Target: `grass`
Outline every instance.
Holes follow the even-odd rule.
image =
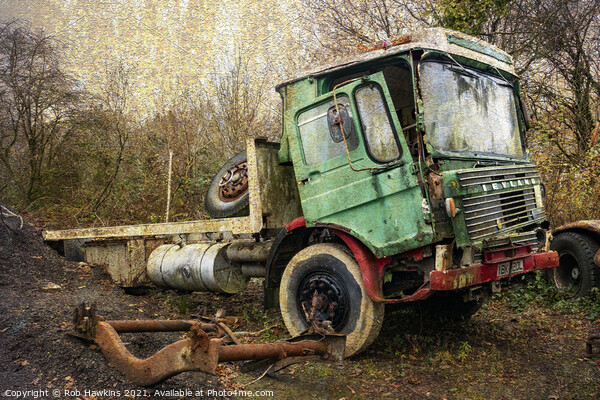
[[[167,304],[180,314],[185,315],[189,314],[190,308],[190,302],[187,294],[183,294],[176,296],[168,295],[165,300],[166,305]]]
[[[542,307],[568,314],[578,314],[583,316],[589,320],[596,320],[600,318],[600,291],[597,287],[592,290],[592,296],[579,298],[571,298],[564,292],[558,289],[544,278],[542,274],[537,274],[535,279],[527,282],[521,287],[512,289],[506,294],[502,296],[496,296],[496,298],[502,301],[514,310],[518,312],[526,311],[532,307]]]

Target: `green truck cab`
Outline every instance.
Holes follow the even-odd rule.
[[[496,47],[463,34],[442,29],[430,29],[383,45],[337,66],[321,69],[276,86],[283,100],[283,130],[278,158],[281,165],[293,165],[303,216],[289,222],[275,240],[268,262],[265,284],[266,299],[278,300],[286,326],[293,335],[318,325],[348,335],[346,355],[362,351],[373,341],[381,326],[385,304],[437,300],[440,312],[467,313],[476,310],[481,298],[514,276],[559,265],[556,252],[549,251],[543,202],[544,187],[524,145],[528,121],[511,57]]]

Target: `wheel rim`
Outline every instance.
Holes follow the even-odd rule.
[[[344,327],[348,321],[350,310],[350,300],[347,288],[339,278],[327,271],[314,271],[305,276],[302,280],[299,286],[297,300],[297,304],[302,319],[305,324],[310,326],[311,315],[314,316],[313,320],[317,323],[321,323],[325,321],[329,321],[332,327],[336,332],[340,332]]]
[[[243,196],[248,190],[248,173],[247,162],[245,159],[244,161],[227,170],[225,174],[223,175],[219,184],[219,199],[224,202],[232,202],[237,200]]]
[[[572,295],[576,294],[579,290],[581,285],[581,271],[580,266],[575,256],[570,252],[561,252],[559,256],[559,266],[555,269],[554,276],[555,282],[557,287],[566,291]]]

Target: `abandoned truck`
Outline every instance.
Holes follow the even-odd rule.
[[[276,86],[283,100],[283,129],[280,144],[258,139],[248,141],[246,152],[233,158],[216,176],[207,195],[208,210],[217,218],[199,221],[45,232],[48,241],[64,241],[67,255],[76,250],[69,243],[82,244],[87,262],[105,265],[116,283],[126,287],[146,285],[149,280],[158,286],[193,291],[240,292],[252,276],[264,276],[265,307],[280,307],[286,326],[293,337],[313,326],[347,335],[346,357],[365,350],[380,332],[386,304],[427,301],[441,313],[470,314],[477,309],[485,295],[523,273],[556,267],[560,263],[557,253],[549,250],[546,219],[543,205],[544,189],[536,168],[532,165],[523,139],[528,123],[511,57],[500,49],[463,34],[441,29],[431,29],[376,46],[345,63],[313,72]]]

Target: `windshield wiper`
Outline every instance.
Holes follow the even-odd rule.
[[[459,69],[451,65],[445,67],[447,68],[447,69],[460,74],[463,75],[473,78],[479,79],[481,77],[480,76],[474,73],[467,71],[468,70]]]

